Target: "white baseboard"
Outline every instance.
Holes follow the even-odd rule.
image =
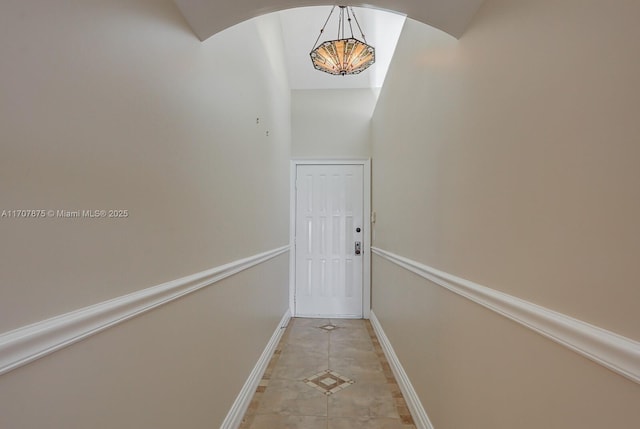
[[[351,314],[296,314],[295,317],[315,319],[360,319],[367,318],[359,314],[355,315]]]
[[[219,429],[237,429],[240,425],[260,381],[278,344],[291,317],[290,311],[287,310],[274,332],[255,366],[251,372],[225,419]]]
[[[211,285],[223,279],[271,259],[290,250],[288,245],[188,276],[99,303],[10,331],[0,335],[0,375],[27,364],[111,327],[179,298]]]
[[[397,356],[373,310],[370,313],[370,321],[389,364],[401,390],[417,429],[435,429],[429,419],[427,414]]]
[[[373,253],[432,282],[518,323],[635,382],[640,384],[640,342],[631,339],[599,327],[527,301],[450,274],[409,259],[372,246]]]

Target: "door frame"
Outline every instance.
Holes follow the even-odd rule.
[[[290,164],[290,248],[289,289],[289,308],[292,315],[296,317],[295,307],[296,253],[295,239],[296,217],[296,184],[297,166],[302,165],[363,165],[363,226],[364,230],[362,252],[363,263],[362,288],[362,313],[364,319],[369,319],[371,310],[371,224],[371,159],[358,159],[291,159]]]

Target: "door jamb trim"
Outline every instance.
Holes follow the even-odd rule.
[[[297,169],[297,165],[363,165],[363,225],[364,230],[362,255],[363,259],[363,272],[362,279],[363,283],[362,304],[363,318],[369,319],[371,311],[371,233],[372,226],[371,221],[371,158],[366,159],[291,159],[290,164],[290,241],[289,284],[289,306],[291,314],[295,317],[295,264],[296,256],[295,235],[296,205],[296,190],[295,186]]]

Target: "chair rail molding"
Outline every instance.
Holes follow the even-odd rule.
[[[112,299],[0,334],[0,375],[4,374],[123,322],[155,308],[201,289],[242,271],[269,260],[289,251],[291,246],[287,245],[181,278]]]
[[[514,321],[633,381],[640,384],[640,342],[628,338],[569,316],[461,278],[426,265],[372,246],[373,253],[430,281]]]

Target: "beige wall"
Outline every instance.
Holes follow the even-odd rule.
[[[640,336],[638,266],[640,250],[640,171],[636,164],[640,156],[638,110],[640,103],[640,57],[635,54],[640,33],[634,17],[640,16],[640,3],[628,1],[486,1],[460,41],[409,19],[405,26],[372,121],[373,208],[377,213],[374,245],[486,286],[491,287],[638,340]],[[483,428],[585,427],[637,427],[640,415],[633,405],[640,402],[639,386],[481,308],[374,257],[373,280],[373,305],[437,429],[470,427]]]
[[[73,309],[287,244],[288,225],[288,160],[290,156],[289,94],[285,71],[269,65],[256,41],[277,52],[279,24],[276,16],[239,25],[202,43],[194,36],[171,1],[137,0],[133,2],[100,1],[71,6],[62,1],[3,2],[0,26],[3,32],[0,119],[0,190],[2,209],[24,208],[79,209],[129,209],[130,217],[124,220],[0,220],[4,246],[0,246],[0,284],[7,285],[0,303],[0,332]],[[244,42],[256,50],[256,59],[231,47]]]
[[[374,310],[393,346],[435,429],[473,428],[478,429],[537,429],[542,427],[551,429],[598,428],[636,429],[640,420],[640,387],[635,383],[526,328],[374,255],[373,264],[374,291]]]
[[[281,255],[270,263],[259,265],[191,295],[113,328],[0,377],[0,427],[10,429],[81,429],[85,428],[108,429],[118,428],[135,429],[218,428],[222,422],[276,327],[281,316],[273,318],[275,309],[283,315],[288,292],[282,286],[282,273],[288,270],[288,255]]]
[[[297,158],[369,158],[371,150],[371,140],[370,129],[371,119],[377,100],[379,89],[345,89],[335,90],[319,89],[317,90],[293,90],[291,99],[292,145],[292,157]]]
[[[288,167],[290,156],[290,93],[281,60],[269,62],[264,51],[277,58],[282,55],[281,28],[276,16],[245,22],[202,43],[196,38],[171,0],[66,2],[61,0],[2,1],[0,17],[0,209],[127,209],[127,219],[0,219],[0,333],[47,318],[281,246],[288,243]],[[0,426],[14,428],[59,427],[210,427],[219,425],[287,307],[288,269],[284,255],[191,297],[169,305],[0,378]]]

